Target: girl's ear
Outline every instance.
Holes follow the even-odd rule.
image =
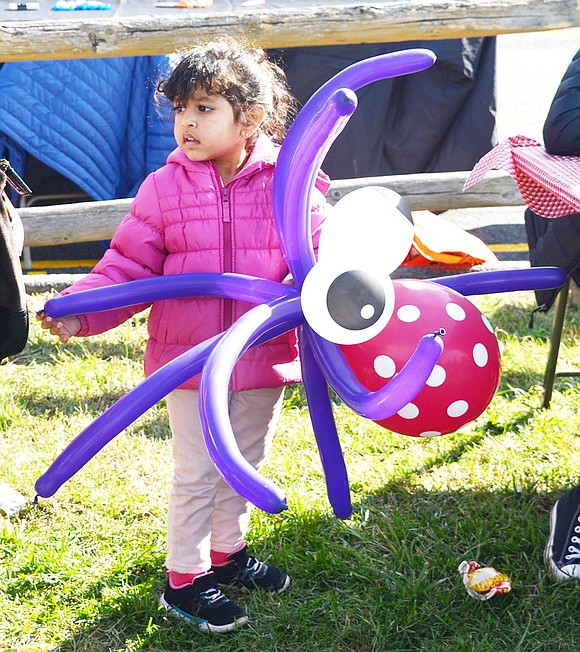
[[[255,104],[244,114],[243,127],[243,135],[247,134],[246,138],[254,135],[259,129],[265,117],[265,110],[263,106],[259,104]]]

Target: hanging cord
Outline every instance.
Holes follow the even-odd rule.
[[[529,323],[528,324],[528,328],[531,329],[534,327],[534,319],[535,313],[540,312],[546,312],[549,310],[549,306],[545,303],[533,309],[530,315]]]

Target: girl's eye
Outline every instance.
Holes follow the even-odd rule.
[[[174,106],[173,105],[172,110],[174,113],[180,113],[184,111],[185,107],[181,106]]]

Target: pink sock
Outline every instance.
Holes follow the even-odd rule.
[[[211,550],[211,558],[212,566],[222,566],[226,565],[229,561],[229,556],[237,552],[246,546],[245,542],[233,551],[227,552],[223,552]]]
[[[196,578],[206,574],[209,571],[205,571],[197,573],[182,573],[175,571],[168,570],[166,573],[171,588],[178,589],[183,588],[186,586],[193,584]]]

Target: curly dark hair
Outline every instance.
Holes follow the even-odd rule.
[[[259,104],[264,107],[265,117],[260,130],[276,142],[281,142],[286,134],[287,129],[296,112],[296,101],[289,91],[285,75],[279,66],[269,59],[263,49],[250,48],[230,39],[225,39],[193,47],[184,53],[182,58],[167,78],[160,80],[157,85],[157,90],[174,104],[184,104],[198,90],[202,90],[209,94],[216,94],[225,97],[233,107],[235,119],[243,122],[244,116],[253,105]]]

